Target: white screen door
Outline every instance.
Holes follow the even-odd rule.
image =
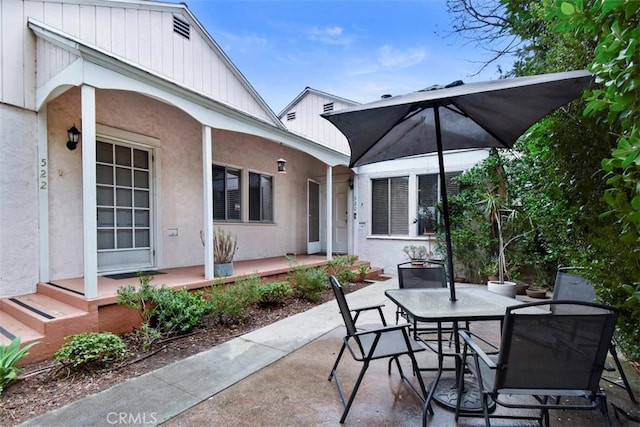
[[[308,180],[308,239],[307,252],[310,254],[316,253],[321,251],[320,232],[320,186],[318,183]]]
[[[98,271],[104,272],[147,269],[154,266],[152,228],[152,164],[150,150],[98,141],[96,153],[96,172]]]
[[[335,182],[334,185],[333,204],[333,219],[332,221],[333,231],[332,235],[333,241],[332,247],[334,252],[339,253],[346,254],[348,250],[348,186],[346,182]]]

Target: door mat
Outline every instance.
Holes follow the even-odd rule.
[[[106,275],[102,276],[104,277],[117,280],[135,278],[137,278],[139,272],[130,272],[129,273],[125,273]],[[147,271],[140,272],[146,276],[158,275],[167,273],[155,270],[149,270]]]

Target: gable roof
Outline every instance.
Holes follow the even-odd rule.
[[[63,34],[78,42],[125,62],[201,93],[268,122],[282,129],[283,125],[274,112],[189,9],[185,3],[172,3],[160,1],[122,0],[40,0],[41,5],[36,7],[37,1],[25,9],[25,16],[50,30]],[[184,24],[186,35],[176,30],[176,23]],[[177,33],[184,37],[172,38]],[[92,29],[100,25],[99,32]],[[51,5],[45,8],[41,4]]]
[[[360,103],[350,100],[318,90],[312,88],[307,86],[302,92],[298,95],[278,114],[278,118],[281,119],[303,99],[310,94],[314,94],[319,96],[352,106],[360,105]]]

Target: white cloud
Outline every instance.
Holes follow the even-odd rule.
[[[306,33],[309,40],[316,41],[324,44],[348,46],[354,42],[355,38],[354,36],[345,34],[343,29],[339,26],[321,27],[314,26],[306,30]]]
[[[425,49],[421,47],[405,49],[406,50],[397,49],[390,45],[384,45],[378,49],[378,61],[381,67],[388,68],[406,68],[421,62],[426,58],[427,54]]]

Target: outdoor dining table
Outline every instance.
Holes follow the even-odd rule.
[[[506,307],[523,304],[518,300],[487,291],[485,287],[464,287],[458,288],[456,301],[451,301],[449,290],[445,288],[399,289],[390,289],[385,291],[385,295],[416,321],[437,324],[438,336],[436,349],[430,342],[423,340],[426,345],[438,354],[438,364],[436,376],[429,389],[429,393],[425,400],[423,408],[425,415],[429,404],[432,399],[448,409],[455,409],[457,400],[457,377],[463,374],[458,335],[458,322],[462,323],[474,321],[494,321],[504,319]],[[482,411],[479,391],[475,385],[466,382],[460,409],[467,411]],[[442,344],[443,324],[448,326],[452,322],[455,352],[444,351]],[[443,371],[452,369],[446,369],[443,362],[445,357],[454,357],[456,364],[455,370],[456,378],[440,379]]]

